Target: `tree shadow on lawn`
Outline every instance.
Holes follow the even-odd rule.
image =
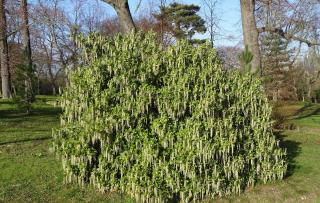
[[[295,119],[301,119],[309,117],[315,115],[320,115],[320,106],[315,106],[311,104],[306,104],[305,106],[298,110],[298,112],[294,115]],[[304,112],[309,112],[303,115],[300,115]],[[317,108],[312,108],[315,107]]]
[[[0,105],[3,104],[10,105],[14,105],[15,103],[11,100],[7,99],[9,100],[4,100],[0,101]]]
[[[30,114],[27,114],[25,111],[21,110],[0,110],[0,119],[11,120],[8,122],[22,122],[26,120],[24,119],[32,119],[41,116],[41,117],[52,116],[57,116],[61,113],[61,109],[57,108],[42,108],[40,109],[33,109]]]
[[[285,175],[285,179],[286,178],[290,177],[299,166],[297,164],[295,159],[301,152],[301,143],[293,140],[286,139],[287,135],[284,135],[283,132],[279,131],[274,133],[276,137],[280,142],[280,147],[284,149],[286,149],[287,154],[286,158],[288,165],[287,171]]]
[[[58,123],[58,118],[61,112],[61,108],[47,107],[39,107],[32,110],[31,114],[24,113],[26,112],[20,109],[10,110],[0,110],[0,123],[5,123],[8,125],[2,126],[0,125],[0,128],[5,127],[4,134],[9,132],[14,133],[15,131],[19,132],[26,132],[26,131],[35,133],[44,132],[51,129],[44,130],[45,129],[39,129],[39,125],[45,124],[49,122],[51,124],[50,127],[51,128],[52,122],[56,120]],[[53,137],[40,133],[42,134],[42,136],[29,138],[18,138],[8,141],[0,142],[0,146],[17,143],[32,141],[38,141],[50,139]]]
[[[27,142],[32,141],[40,141],[47,140],[52,138],[52,136],[45,136],[47,137],[32,138],[23,139],[19,140],[9,141],[4,142],[0,142],[0,146],[12,144]]]

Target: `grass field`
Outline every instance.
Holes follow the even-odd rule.
[[[51,129],[59,125],[59,118],[60,109],[52,106],[55,101],[55,97],[38,97],[38,101],[33,106],[33,110],[31,115],[26,115],[23,110],[18,110],[16,105],[10,101],[0,101],[0,202],[133,202],[133,200],[124,195],[114,193],[102,194],[97,192],[89,186],[85,188],[81,188],[76,185],[68,184],[63,184],[63,174],[61,164],[50,150],[51,141]],[[294,104],[289,104],[281,108],[287,115],[289,119],[288,122],[292,123],[296,126],[295,130],[279,132],[279,138],[282,140],[281,145],[288,149],[289,172],[285,180],[258,186],[248,189],[245,193],[221,199],[209,200],[204,202],[320,202],[320,105],[300,103]]]

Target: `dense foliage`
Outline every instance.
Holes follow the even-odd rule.
[[[15,76],[13,81],[14,91],[13,97],[14,99],[17,103],[20,108],[25,109],[27,113],[30,113],[31,109],[31,105],[35,100],[36,89],[35,91],[36,83],[36,78],[34,66],[24,63],[20,63],[22,64],[17,64],[15,70]]]
[[[280,35],[271,33],[272,34],[264,34],[261,38],[261,51],[263,58],[262,62],[263,68],[262,74],[264,77],[264,84],[266,91],[268,97],[274,101],[281,100],[296,100],[298,96],[297,93],[296,80],[301,76],[295,74],[292,60],[292,50],[289,49],[289,40],[283,39]]]
[[[284,157],[285,152],[279,148],[278,142],[272,134],[270,117],[271,109],[261,87],[260,81],[249,74],[241,74],[236,71],[224,71],[221,67],[216,51],[208,44],[195,47],[184,41],[180,41],[164,50],[157,44],[153,34],[133,34],[126,36],[118,36],[113,39],[93,35],[79,39],[78,43],[82,45],[88,60],[87,66],[79,68],[70,75],[70,83],[62,97],[62,105],[64,112],[61,118],[62,127],[54,133],[54,147],[62,159],[67,182],[75,181],[81,184],[89,182],[101,190],[120,191],[130,194],[139,201],[163,202],[172,199],[179,199],[185,202],[211,197],[237,193],[259,181],[265,182],[283,178],[286,168]]]
[[[186,39],[192,43],[201,43],[204,41],[197,39],[193,39],[193,36],[197,33],[205,33],[206,31],[205,20],[201,18],[198,14],[200,7],[196,5],[192,4],[181,4],[176,2],[166,6],[160,6],[160,13],[154,15],[155,17],[160,23],[164,30],[170,33],[177,39]]]

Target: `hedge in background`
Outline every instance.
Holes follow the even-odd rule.
[[[264,94],[259,80],[249,74],[241,74],[236,71],[222,71],[216,51],[208,45],[194,47],[183,40],[165,50],[158,45],[153,34],[146,35],[137,33],[126,36],[118,36],[113,39],[105,38],[95,35],[78,39],[83,48],[88,61],[87,65],[79,68],[70,74],[70,83],[62,97],[62,105],[64,112],[61,118],[61,128],[54,133],[54,147],[62,159],[67,182],[76,182],[82,185],[89,182],[102,191],[120,191],[132,195],[139,202],[160,202],[172,200],[192,201],[239,192],[259,181],[265,182],[277,179],[282,179],[286,170],[286,164],[284,160],[285,152],[279,148],[279,143],[272,134],[270,117],[271,109]]]

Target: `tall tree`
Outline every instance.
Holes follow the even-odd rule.
[[[24,66],[25,70],[24,72],[25,74],[25,94],[24,98],[28,103],[32,101],[34,98],[33,87],[32,82],[34,73],[32,59],[31,43],[30,39],[29,22],[28,8],[27,4],[27,0],[21,0],[21,10],[23,27],[22,30],[22,37],[23,51],[26,62]]]
[[[240,0],[241,12],[243,34],[243,37],[245,46],[248,46],[249,51],[253,54],[253,59],[251,63],[251,67],[252,72],[256,72],[256,71],[261,69],[261,57],[259,43],[259,35],[256,23],[255,14],[255,5],[256,1],[254,0]]]
[[[135,29],[135,25],[129,8],[128,0],[102,0],[105,2],[109,4],[114,8],[117,13],[119,20],[122,32],[125,33],[127,33]]]
[[[154,16],[160,21],[160,19],[164,19],[165,26],[170,33],[177,39],[188,39],[189,41],[193,41],[192,37],[193,37],[196,32],[202,33],[206,32],[205,22],[197,13],[200,9],[200,7],[196,5],[190,4],[192,5],[185,4],[173,3],[168,6],[160,8],[160,13]]]
[[[204,13],[206,22],[210,36],[210,41],[212,45],[213,46],[217,29],[218,29],[218,15],[217,17],[216,12],[218,0],[202,0]]]
[[[259,34],[267,32],[272,33],[276,33],[287,40],[300,42],[308,45],[309,46],[316,46],[320,45],[319,41],[310,38],[310,29],[311,25],[319,26],[319,8],[320,0],[299,0],[294,1],[280,0],[240,0],[242,23],[243,30],[244,44],[248,45],[249,49],[254,55],[252,63],[253,72],[255,72],[261,68],[261,55],[259,47]],[[269,23],[262,23],[257,26],[256,11],[263,10],[263,6],[268,8],[265,10],[272,10],[276,7],[269,7],[273,4],[277,5],[278,9],[283,10],[285,14],[282,18],[282,22],[280,26],[275,26]],[[280,12],[272,12],[278,14]],[[316,29],[320,30],[319,27]]]
[[[9,65],[8,42],[7,44],[7,27],[5,9],[5,0],[0,0],[0,50],[1,70],[2,90],[2,97],[5,98],[9,98],[12,96],[11,93],[11,81]]]
[[[59,8],[59,0],[51,0],[49,4],[40,0],[38,5],[34,7],[31,13],[33,24],[32,28],[33,34],[34,56],[37,67],[46,73],[52,89],[53,94],[57,94],[57,85],[58,76],[62,75],[63,72],[66,76],[67,67],[73,67],[77,66],[77,56],[78,52],[70,38],[73,34],[71,32],[73,23],[68,19],[63,10]],[[75,29],[74,32],[78,32]]]
[[[290,98],[289,95],[295,95],[294,97],[291,96],[291,99],[296,99],[297,96],[295,94],[294,89],[292,86],[293,85],[292,78],[288,76],[293,72],[291,70],[292,68],[290,60],[291,60],[291,51],[288,46],[289,42],[285,39],[275,33],[267,33],[262,36],[261,45],[261,49],[263,69],[263,74],[265,81],[266,91],[269,97],[274,101],[286,98]]]

